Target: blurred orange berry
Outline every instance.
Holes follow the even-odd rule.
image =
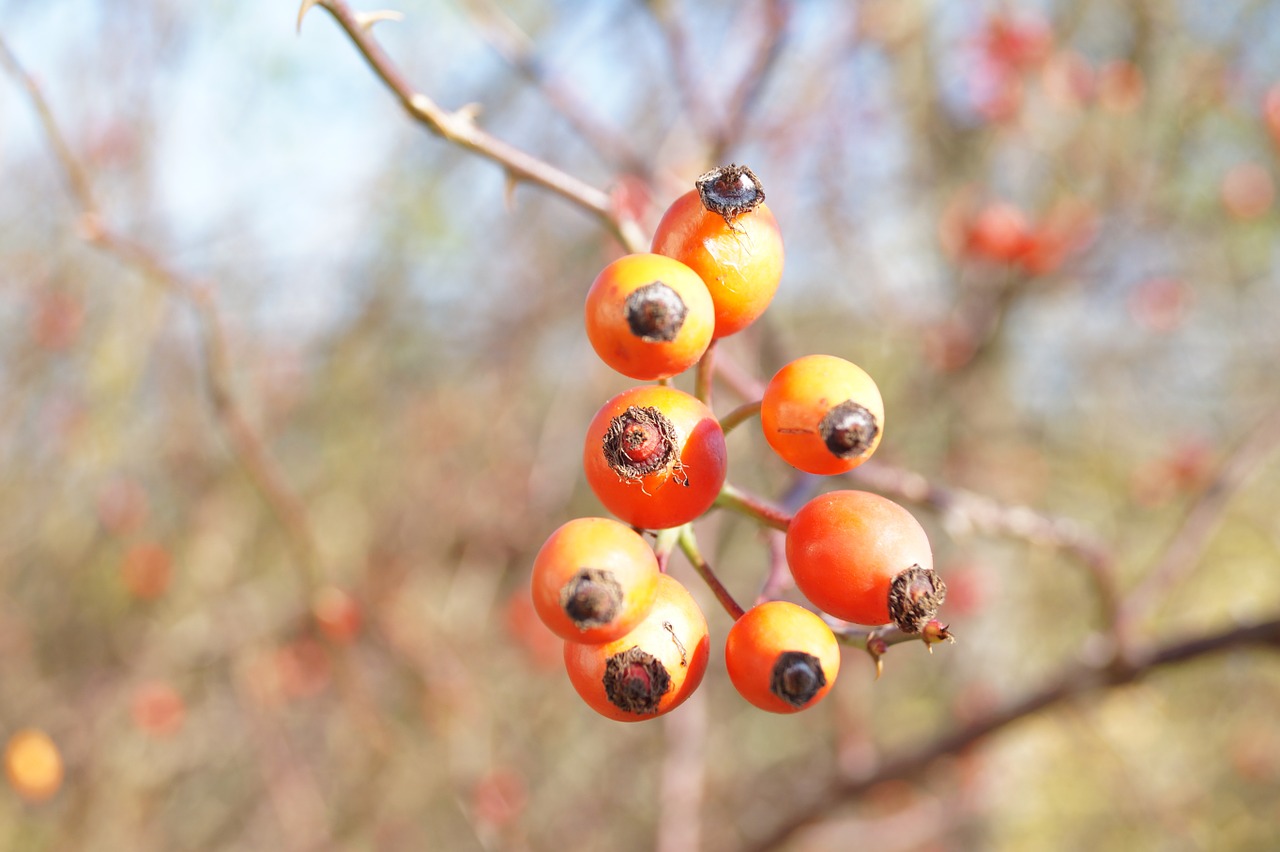
[[[1265,96],[1263,106],[1263,114],[1264,122],[1271,137],[1276,146],[1280,149],[1280,81],[1269,89]]]
[[[84,323],[85,311],[82,301],[69,293],[45,290],[39,293],[34,315],[31,322],[31,335],[37,346],[50,351],[61,351],[70,348],[77,339]]]
[[[134,544],[126,551],[121,570],[122,582],[131,595],[142,600],[155,600],[165,593],[170,583],[172,574],[172,564],[170,555],[162,545],[152,542]]]
[[[1031,236],[1030,226],[1024,213],[1016,206],[1007,202],[993,202],[980,209],[969,222],[966,232],[965,247],[972,256],[998,262],[1009,263],[1017,260],[1026,252]]]
[[[134,692],[131,707],[131,712],[134,723],[138,729],[152,736],[163,738],[171,736],[180,730],[185,720],[185,702],[179,693],[170,685],[160,680],[141,684]]]
[[[499,767],[492,770],[477,781],[471,791],[471,808],[476,821],[501,829],[521,816],[528,804],[528,792],[526,783],[521,774],[511,768]]]
[[[1041,86],[1049,103],[1061,110],[1078,110],[1092,97],[1095,87],[1095,73],[1093,67],[1083,55],[1071,50],[1057,51],[1046,61],[1041,70]]]
[[[1223,178],[1221,186],[1221,200],[1228,214],[1237,219],[1244,220],[1257,218],[1268,212],[1272,205],[1275,193],[1274,183],[1269,170],[1258,163],[1250,161],[1238,164],[1232,167]]]
[[[333,586],[327,586],[317,592],[312,603],[312,614],[321,632],[333,642],[343,644],[352,642],[360,632],[363,622],[363,615],[360,605],[346,590]]]
[[[983,51],[989,59],[1015,69],[1021,69],[1035,64],[1044,59],[1052,48],[1053,34],[1047,22],[1041,17],[1034,15],[1013,16],[998,14],[988,19],[981,40]]]
[[[64,768],[61,754],[55,743],[44,731],[36,729],[23,729],[14,734],[7,743],[5,754],[5,769],[10,784],[19,795],[30,802],[36,803],[45,801],[53,797],[61,787],[64,776]]]
[[[1106,111],[1114,113],[1126,113],[1137,110],[1145,96],[1145,77],[1139,68],[1127,60],[1115,60],[1105,64],[1099,69],[1097,79],[1097,96],[1099,105]]]

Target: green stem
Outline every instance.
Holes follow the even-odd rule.
[[[708,586],[726,611],[735,621],[743,615],[745,611],[735,600],[718,578],[709,564],[701,554],[691,525],[685,525],[679,529],[679,545],[693,567]]]
[[[726,482],[716,500],[716,505],[752,517],[764,525],[786,532],[792,517],[782,509],[757,496],[741,490]]]
[[[762,403],[761,399],[752,402],[744,403],[731,411],[719,420],[722,430],[726,435],[732,430],[748,419],[759,414]]]

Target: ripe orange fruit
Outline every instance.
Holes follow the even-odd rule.
[[[683,702],[696,690],[704,676],[709,656],[709,638],[705,616],[685,587],[669,575],[663,574],[659,576],[658,593],[650,612],[632,631],[608,643],[592,645],[566,641],[564,648],[565,667],[572,685],[586,703],[602,715],[620,721],[640,721],[667,713]]]
[[[656,596],[660,572],[656,556],[644,539],[629,527],[607,518],[580,518],[567,522],[551,534],[535,558],[532,573],[532,597],[537,614],[550,630],[561,638],[588,644],[610,641],[632,630],[648,612]]]
[[[583,462],[588,483],[601,502],[622,521],[644,529],[662,529],[681,525],[701,515],[713,504],[726,478],[727,453],[722,429],[710,409],[691,395],[670,387],[647,385],[627,390],[608,401],[591,420],[585,440]]]
[[[639,253],[625,256],[609,264],[596,278],[587,294],[585,309],[585,325],[588,338],[599,357],[613,369],[631,378],[646,381],[666,378],[681,373],[700,359],[710,343],[715,323],[714,307],[709,292],[699,275],[680,261],[658,254]]]
[[[708,172],[697,179],[696,188],[679,197],[664,214],[657,227],[652,244],[652,251],[681,261],[697,272],[705,283],[715,307],[715,339],[738,333],[759,317],[773,300],[783,272],[784,253],[781,235],[776,220],[764,201],[764,191],[755,175],[745,166],[730,165]]]
[[[884,404],[877,386],[867,373],[851,362],[829,355],[811,355],[794,360],[778,371],[766,387],[760,411],[762,428],[768,444],[789,464],[808,473],[830,475],[848,471],[864,462],[877,448],[883,434]]]
[[[865,625],[879,625],[893,622],[906,633],[916,633],[936,615],[947,588],[934,572],[932,553],[925,531],[911,513],[891,500],[868,492],[844,490],[819,495],[796,512],[787,529],[785,546],[788,563],[797,587],[819,609],[839,619]]]
[[[64,768],[61,753],[49,735],[39,729],[23,729],[14,734],[7,743],[4,758],[6,773],[10,784],[19,795],[28,801],[36,803],[45,801],[53,797],[61,787],[64,775]]]
[[[760,709],[777,713],[793,713],[814,705],[823,698],[835,682],[841,659],[838,643],[832,631],[820,617],[807,609],[786,601],[769,601],[753,607],[733,624],[726,639],[725,660],[729,676],[736,689],[749,702]]]

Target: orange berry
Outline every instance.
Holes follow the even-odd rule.
[[[715,323],[714,307],[706,286],[698,274],[680,261],[658,254],[639,253],[625,256],[606,266],[596,278],[587,295],[585,310],[586,333],[598,356],[613,369],[631,378],[645,381],[666,378],[681,373],[700,359],[711,341]]]
[[[348,591],[335,586],[327,586],[320,589],[313,598],[311,610],[318,627],[327,638],[336,643],[346,644],[355,640],[362,628],[363,616],[359,602]]]
[[[1009,263],[1019,260],[1028,249],[1032,233],[1031,225],[1020,208],[1008,202],[993,202],[978,211],[968,225],[965,240],[966,249],[972,256],[996,262]]]
[[[664,214],[655,232],[651,250],[684,262],[701,276],[715,305],[715,339],[738,333],[757,319],[771,303],[781,279],[784,257],[782,241],[776,220],[766,204],[759,180],[748,167],[731,165],[703,174],[696,182],[697,188],[679,197]]]
[[[791,362],[778,371],[766,387],[760,413],[764,436],[774,451],[792,466],[809,473],[824,475],[838,474],[855,468],[873,454],[883,434],[884,406],[878,387],[867,373],[851,362],[830,355],[810,355]]]
[[[756,606],[737,619],[729,631],[725,649],[726,666],[732,683],[745,699],[758,708],[775,713],[793,713],[814,705],[823,698],[833,685],[839,670],[841,658],[838,643],[832,631],[820,617],[805,608],[786,601],[769,601]]]
[[[583,460],[587,481],[601,502],[622,521],[644,529],[661,529],[679,526],[701,515],[713,504],[726,478],[727,456],[723,431],[709,408],[692,396],[670,387],[647,385],[627,390],[608,401],[591,420],[585,441]]]
[[[611,641],[633,629],[648,612],[656,596],[660,571],[655,553],[641,536],[625,525],[607,518],[579,518],[568,522],[553,532],[536,555],[532,571],[532,597],[537,614],[550,630],[563,639],[589,644]]]
[[[932,552],[924,529],[906,509],[883,497],[868,492],[844,490],[819,495],[797,511],[786,529],[786,557],[797,587],[819,609],[840,619],[864,625],[879,625],[893,622],[906,633],[916,633],[935,616],[947,589],[933,571]]]
[[[705,616],[685,587],[669,575],[661,574],[657,595],[649,614],[632,631],[608,643],[593,645],[565,641],[564,652],[566,670],[573,687],[590,707],[606,717],[620,721],[639,721],[665,714],[686,700],[698,687],[705,673],[709,656],[709,637]]]
[[[161,738],[172,736],[180,730],[184,723],[186,710],[183,698],[170,684],[160,681],[153,681],[141,685],[135,690],[131,706],[131,712],[135,725],[142,731],[150,735]]]
[[[45,801],[53,797],[61,787],[64,775],[64,768],[61,754],[53,740],[41,729],[22,729],[9,738],[5,753],[5,769],[10,784],[16,792],[26,800],[36,803]]]
[[[144,600],[154,600],[160,597],[166,592],[172,578],[172,562],[169,552],[159,543],[145,542],[132,545],[126,553],[121,568],[121,578],[125,587],[134,597]]]

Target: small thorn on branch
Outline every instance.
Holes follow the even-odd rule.
[[[302,0],[297,19],[297,31],[300,32],[303,20],[308,11],[312,8],[321,4],[324,0]]]
[[[363,31],[367,32],[371,30],[374,24],[384,21],[391,21],[400,22],[404,20],[404,14],[398,11],[392,10],[381,10],[377,11],[361,13],[355,13],[354,17],[359,28]]]

